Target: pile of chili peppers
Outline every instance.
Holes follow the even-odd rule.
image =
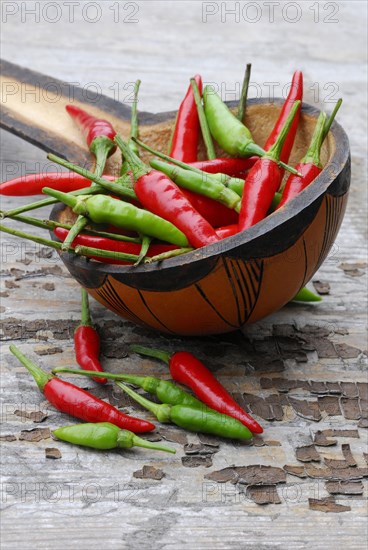
[[[96,162],[94,173],[51,154],[47,158],[70,171],[29,175],[1,183],[0,195],[20,195],[47,194],[50,198],[0,213],[1,219],[10,218],[54,232],[57,240],[44,239],[0,224],[0,230],[96,261],[123,265],[159,261],[209,245],[246,230],[299,194],[321,172],[320,151],[340,104],[340,99],[329,119],[323,112],[318,119],[309,149],[295,167],[287,166],[298,129],[303,93],[303,77],[300,71],[294,72],[289,92],[273,128],[264,145],[256,144],[251,133],[243,122],[251,65],[247,65],[237,117],[210,86],[203,86],[200,74],[193,78],[179,107],[167,155],[154,150],[138,139],[139,131],[137,105],[140,81],[136,82],[129,140],[125,142],[108,121],[97,118],[76,105],[66,105],[66,111],[84,135],[88,147]],[[75,223],[70,225],[34,218],[24,213],[59,201],[64,202],[77,216]],[[118,149],[123,157],[120,177],[114,178],[105,174],[107,159]],[[139,157],[140,148],[146,149],[157,157],[147,165]],[[198,161],[199,141],[203,138],[208,160]],[[214,140],[230,158],[216,157]],[[285,170],[290,174],[283,185]]]
[[[21,196],[45,193],[49,198],[0,213],[2,219],[9,218],[54,232],[58,240],[54,241],[1,225],[0,230],[59,250],[82,255],[90,260],[123,265],[159,261],[209,245],[247,229],[290,201],[315,179],[322,170],[320,155],[322,144],[341,104],[340,99],[328,119],[324,112],[318,118],[309,148],[295,168],[287,165],[298,129],[303,93],[303,76],[299,70],[294,73],[289,92],[274,126],[263,147],[255,143],[252,134],[243,122],[250,72],[248,64],[236,116],[209,86],[203,87],[200,74],[192,79],[179,109],[167,155],[154,150],[138,139],[137,99],[140,81],[136,83],[129,141],[122,140],[108,121],[99,119],[75,105],[67,105],[66,110],[85,136],[86,143],[96,162],[93,172],[50,154],[47,158],[70,171],[28,175],[0,184],[0,194]],[[173,380],[189,387],[196,397],[172,382],[152,378],[104,372],[99,359],[100,341],[91,319],[86,291],[82,290],[82,309],[81,322],[74,335],[76,361],[83,370],[59,368],[49,375],[28,359],[13,345],[9,349],[29,371],[48,400],[59,410],[88,423],[56,429],[55,438],[99,449],[139,446],[171,452],[176,450],[143,440],[134,434],[153,430],[155,426],[150,422],[127,415],[82,389],[57,377],[56,373],[83,374],[104,385],[110,379],[162,422],[172,422],[184,428],[232,438],[249,439],[263,428],[241,408],[201,362],[189,352],[168,353],[135,346],[132,351],[162,359],[168,364]],[[68,205],[77,216],[73,225],[35,218],[24,213],[60,201]],[[121,172],[118,178],[105,174],[107,159],[119,150],[122,158]],[[133,384],[156,396],[162,404],[151,402],[121,382]],[[302,289],[294,299],[313,302],[319,298],[307,289]],[[198,147],[202,135],[209,160],[198,161]],[[156,156],[148,165],[141,160],[139,154],[141,147]],[[217,157],[213,139],[230,158]]]

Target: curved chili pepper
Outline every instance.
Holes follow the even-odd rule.
[[[293,106],[295,101],[299,100],[302,101],[303,97],[303,75],[301,71],[296,71],[293,76],[289,93],[283,105],[278,118],[265,144],[264,149],[266,151],[270,150],[276,141],[277,138],[280,133]],[[285,140],[280,156],[280,160],[286,163],[288,162],[298,128],[301,108],[301,103]]]
[[[66,105],[67,112],[80,128],[85,138],[90,151],[96,156],[96,173],[100,176],[103,172],[106,163],[106,159],[115,152],[116,146],[113,140],[116,134],[115,130],[109,122],[103,119],[99,119],[76,106],[72,105]]]
[[[85,421],[90,422],[96,422],[103,421],[110,422],[123,429],[128,429],[134,432],[144,432],[153,430],[156,427],[150,422],[126,415],[108,403],[96,397],[84,390],[68,382],[48,374],[31,361],[14,345],[10,345],[9,349],[32,375],[41,391],[49,402],[58,410]]]
[[[87,217],[96,223],[110,223],[116,226],[136,231],[141,234],[148,235],[157,239],[181,246],[188,246],[188,241],[184,233],[170,222],[148,211],[137,207],[129,203],[104,195],[98,195],[77,197],[47,188],[43,188],[44,193],[51,195],[71,207],[76,214],[80,214]]]
[[[232,236],[238,233],[239,231],[238,225],[236,222],[235,224],[231,224],[229,225],[216,228],[216,232],[218,236],[222,239]]]
[[[103,372],[103,369],[99,360],[100,348],[100,338],[97,330],[93,327],[90,314],[88,295],[87,291],[82,286],[81,291],[81,322],[74,332],[74,344],[76,360],[80,367],[85,370],[92,371]],[[106,378],[99,378],[95,377],[94,380],[99,383],[106,384],[107,380]]]
[[[79,234],[73,241],[74,248],[78,245],[90,247],[102,250],[106,250],[114,252],[139,255],[141,250],[141,244],[137,243],[121,241],[91,235]],[[146,255],[149,257],[155,256],[162,253],[177,249],[177,246],[173,245],[159,244],[151,244]],[[56,236],[62,241],[64,241],[68,234],[68,230],[57,226],[53,231]],[[108,263],[122,265],[126,265],[130,263],[119,260],[115,260],[111,258],[93,257],[95,260]]]
[[[171,375],[174,380],[191,388],[195,395],[204,403],[213,409],[221,413],[231,416],[239,421],[253,433],[262,433],[263,429],[249,414],[245,412],[207,368],[203,363],[192,354],[187,352],[176,352],[171,355],[165,351],[147,348],[139,345],[134,345],[129,348],[139,354],[157,358],[167,363],[169,367]]]
[[[239,421],[233,417],[222,414],[214,410],[204,406],[201,408],[192,407],[185,405],[158,404],[146,399],[121,382],[115,383],[132,398],[155,415],[160,422],[165,423],[172,422],[177,425],[190,431],[210,433],[221,437],[243,439],[248,440],[252,438],[252,432]]]
[[[212,226],[201,216],[178,186],[165,175],[157,171],[153,171],[142,162],[117,135],[116,140],[125,157],[130,165],[135,179],[134,190],[141,204],[152,212],[171,222],[185,234],[190,244],[197,248],[210,244],[219,240]]]
[[[322,171],[322,165],[320,161],[320,152],[324,137],[324,131],[326,120],[326,116],[322,111],[319,116],[315,127],[310,145],[306,154],[296,167],[303,177],[299,177],[291,174],[287,180],[283,191],[281,200],[278,205],[277,209],[281,208],[285,203],[289,201],[297,195],[311,183]]]
[[[211,133],[222,149],[233,156],[250,156],[254,155],[262,157],[266,154],[265,150],[255,143],[251,133],[247,127],[232,113],[226,105],[210,86],[206,86],[203,91],[204,107],[206,116]],[[281,166],[292,173],[296,172],[293,168],[280,161],[278,162]]]
[[[131,448],[135,446],[156,450],[159,450],[172,453],[176,453],[175,449],[145,440],[137,436],[132,432],[128,430],[122,430],[114,424],[107,422],[102,422],[98,423],[88,423],[61,427],[56,429],[52,433],[57,439],[71,443],[96,449],[109,450],[116,448]]]
[[[264,157],[259,159],[250,171],[246,179],[243,191],[241,211],[239,217],[239,231],[243,231],[265,218],[273,200],[275,194],[280,186],[282,175],[282,171],[278,163],[279,156],[281,151],[289,129],[292,123],[301,102],[297,101],[290,112],[285,123],[274,144]]]
[[[199,130],[199,119],[193,93],[192,87],[190,84],[178,111],[170,147],[169,156],[185,162],[193,162],[197,160],[197,154]],[[200,75],[196,75],[195,80],[201,94],[202,91],[202,80]]]

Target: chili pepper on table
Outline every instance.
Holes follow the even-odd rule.
[[[314,293],[304,286],[293,298],[291,301],[304,302],[318,302],[322,301],[322,298],[318,295]]]
[[[251,156],[255,155],[261,157],[266,154],[265,150],[254,142],[252,135],[248,128],[236,118],[226,105],[210,86],[206,86],[203,92],[204,106],[206,116],[211,133],[221,148],[232,156]],[[279,160],[280,165],[291,173],[296,173],[295,169]]]
[[[100,195],[77,197],[47,188],[44,188],[44,192],[56,198],[71,207],[75,213],[81,214],[96,223],[110,223],[115,226],[136,231],[179,246],[188,246],[188,240],[182,231],[166,220],[148,211],[137,207],[129,203],[104,195]]]
[[[172,453],[176,453],[176,449],[148,441],[139,437],[129,430],[121,429],[115,425],[109,422],[100,422],[98,423],[88,423],[61,427],[56,429],[52,433],[57,439],[74,444],[102,450],[109,450],[117,448],[131,448],[135,446]]]
[[[87,291],[82,286],[81,291],[81,322],[74,332],[74,344],[76,360],[80,367],[83,369],[91,371],[103,372],[102,366],[99,360],[100,348],[100,338],[97,330],[93,327],[90,314],[88,295]],[[106,384],[107,380],[106,378],[99,378],[95,377],[94,380],[99,383]]]
[[[103,119],[97,118],[78,107],[74,105],[66,105],[67,112],[80,128],[85,138],[90,151],[93,153],[96,158],[96,166],[95,171],[98,176],[102,175],[108,157],[115,152],[116,146],[113,140],[116,134],[115,130],[109,122]]]
[[[193,93],[192,86],[189,85],[187,92],[179,107],[169,150],[169,156],[185,162],[193,162],[197,160],[197,154],[199,131],[199,119]],[[202,80],[200,75],[196,75],[195,78],[200,93],[202,93]]]
[[[277,192],[280,186],[282,177],[282,171],[278,163],[282,148],[291,125],[298,109],[300,105],[300,101],[296,101],[288,116],[284,125],[275,142],[271,148],[266,154],[258,160],[248,174],[245,181],[242,198],[241,208],[239,216],[239,230],[242,231],[252,226],[265,218],[274,198],[275,193]]]
[[[200,400],[208,406],[221,413],[231,416],[239,421],[253,433],[262,433],[263,429],[249,414],[245,412],[207,368],[203,363],[192,354],[187,352],[176,352],[172,354],[161,350],[152,349],[137,345],[131,345],[130,349],[140,354],[160,359],[168,364],[171,375],[174,380],[189,387]]]
[[[190,431],[214,434],[221,437],[248,440],[252,438],[252,434],[249,429],[233,417],[223,414],[204,406],[200,408],[182,405],[158,404],[148,400],[124,384],[117,381],[116,384],[120,388],[136,401],[155,415],[160,422],[165,423],[171,422]]]
[[[303,75],[301,71],[295,71],[292,80],[290,89],[287,97],[283,105],[278,118],[264,146],[264,151],[269,151],[276,141],[278,136],[280,133],[293,106],[295,101],[299,100],[301,102],[303,98]],[[298,128],[301,108],[301,103],[294,119],[286,138],[280,155],[280,160],[286,163],[288,162]]]
[[[147,392],[153,394],[163,403],[174,405],[186,405],[194,407],[202,407],[203,403],[174,383],[169,381],[149,376],[142,376],[118,373],[103,373],[97,376],[106,376],[107,380],[124,381],[139,387],[143,389]],[[56,367],[51,373],[56,374],[62,373],[94,377],[94,371],[82,371],[65,367]]]
[[[145,432],[153,430],[156,427],[150,422],[124,414],[111,405],[96,397],[84,390],[66,381],[62,380],[47,373],[35,364],[29,359],[14,345],[10,345],[9,349],[32,375],[41,391],[49,402],[58,410],[85,421],[90,422],[110,422],[123,429],[128,429],[134,432]]]
[[[301,177],[290,175],[287,180],[283,191],[281,200],[277,207],[280,208],[287,202],[296,196],[312,182],[322,171],[322,165],[320,159],[320,155],[322,144],[341,104],[343,100],[339,100],[329,118],[326,122],[326,115],[321,112],[317,121],[312,137],[311,142],[306,154],[300,162],[296,166],[297,170],[303,175]]]
[[[72,246],[76,247],[79,245],[113,252],[129,254],[135,255],[139,255],[141,248],[141,244],[136,242],[129,242],[100,237],[92,235],[80,234],[73,240]],[[177,248],[175,245],[157,244],[150,244],[147,254],[150,257],[173,250]],[[132,262],[115,260],[112,258],[94,257],[99,261],[114,264],[120,264],[125,265]],[[69,231],[63,228],[57,227],[54,230],[54,234],[63,242]]]
[[[135,179],[134,190],[141,204],[150,211],[158,215],[172,223],[182,231],[186,236],[190,244],[197,248],[210,244],[219,240],[213,227],[198,213],[178,186],[165,175],[152,169],[144,164],[128,147],[126,143],[118,136],[116,136],[116,142],[122,151],[124,156],[130,165]]]

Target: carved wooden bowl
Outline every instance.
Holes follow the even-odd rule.
[[[249,323],[253,323],[281,308],[308,282],[327,256],[339,230],[345,210],[350,182],[350,155],[348,138],[339,124],[334,122],[322,150],[323,171],[302,193],[279,210],[246,231],[190,253],[155,264],[136,267],[111,265],[65,253],[60,257],[72,275],[99,302],[119,315],[133,322],[167,333],[182,335],[200,335],[222,333],[238,329]],[[2,126],[39,146],[85,164],[92,161],[77,130],[65,114],[64,108],[70,97],[70,86],[53,79],[61,91],[57,102],[48,104],[47,125],[42,122],[45,117],[45,109],[36,102],[30,106],[15,97],[8,104],[4,104]],[[260,145],[264,143],[278,115],[283,100],[276,100],[272,103],[262,100],[249,100],[246,112],[245,122]],[[101,95],[98,102],[89,103],[78,88],[73,88],[75,102],[95,114],[111,121],[118,132],[127,138],[129,130],[130,108]],[[141,139],[157,149],[166,151],[176,113],[161,113],[157,115],[141,112],[139,118]],[[290,161],[294,165],[303,157],[308,146],[319,111],[313,107],[304,104],[296,141]],[[17,85],[20,81],[45,90],[50,84],[50,78],[5,62],[2,67],[5,78]],[[52,212],[51,219],[65,219],[71,212],[62,205],[56,205]],[[109,163],[110,171],[114,171],[120,158],[117,154]],[[54,127],[50,132],[50,119]]]
[[[235,330],[260,319],[281,308],[309,281],[326,257],[336,237],[344,214],[350,180],[350,168],[348,139],[342,128],[335,123],[323,148],[322,156],[324,170],[308,188],[288,204],[248,230],[219,242],[184,255],[155,264],[136,267],[109,265],[63,253],[61,258],[72,275],[99,302],[119,315],[135,323],[169,333],[184,335],[216,334]],[[257,143],[262,144],[270,131],[280,106],[262,101],[249,101],[246,122],[251,129]],[[303,155],[309,142],[318,111],[310,106],[304,105],[297,139],[291,161],[296,163]],[[142,138],[155,148],[165,150],[174,120],[171,112],[166,119],[141,131]],[[59,205],[53,210],[52,219],[59,219],[68,214],[63,206]]]

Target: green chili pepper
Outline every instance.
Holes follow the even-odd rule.
[[[249,129],[231,112],[227,106],[210,86],[206,86],[203,92],[204,108],[208,124],[212,135],[223,150],[233,156],[250,156],[254,155],[262,157],[266,154],[265,150],[256,144]],[[280,165],[291,173],[298,174],[296,170],[279,160]]]
[[[118,448],[129,448],[136,446],[173,453],[177,453],[175,449],[168,447],[159,445],[143,439],[139,437],[129,430],[121,429],[117,426],[108,422],[103,422],[99,423],[86,423],[67,426],[59,428],[53,431],[53,435],[59,439],[71,443],[96,449],[107,450]]]
[[[160,171],[167,175],[173,181],[180,186],[213,199],[230,208],[235,209],[236,213],[240,211],[241,199],[237,193],[223,184],[215,177],[204,172],[200,174],[196,172],[188,170],[155,159],[150,161],[150,165],[155,169]]]
[[[93,377],[106,378],[110,380],[124,381],[130,383],[143,389],[147,392],[155,395],[163,403],[173,405],[187,405],[193,407],[203,407],[203,403],[174,383],[169,381],[149,376],[142,376],[122,374],[117,373],[115,374],[105,372],[100,376],[101,373],[97,373],[94,371],[75,369],[64,367],[57,367],[51,372],[54,374],[65,373]]]
[[[322,298],[318,295],[314,293],[304,286],[292,299],[292,301],[305,302],[318,302],[322,301]]]
[[[160,422],[165,423],[171,422],[190,431],[198,432],[209,433],[222,437],[238,439],[251,439],[253,433],[236,419],[220,413],[209,408],[204,405],[200,408],[183,405],[157,404],[150,401],[120,382],[115,383],[141,405],[152,412]]]
[[[71,207],[76,214],[80,214],[87,217],[96,223],[108,223],[118,227],[136,231],[143,234],[180,246],[188,246],[188,241],[183,232],[178,229],[171,223],[148,211],[137,207],[129,203],[104,195],[85,196],[77,197],[48,188],[43,188],[43,192],[56,198]]]

